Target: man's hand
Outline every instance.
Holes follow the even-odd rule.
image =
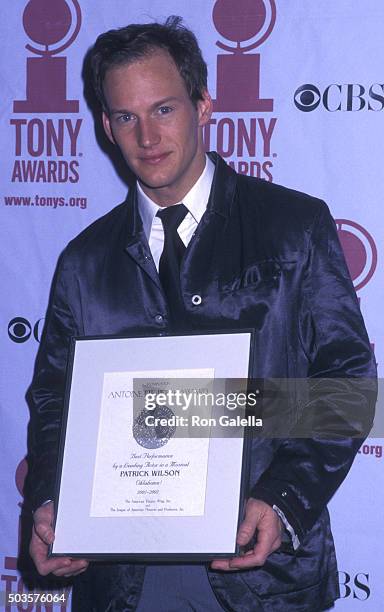
[[[241,569],[247,569],[263,565],[269,555],[280,547],[281,543],[281,535],[283,527],[279,517],[273,509],[266,503],[262,501],[250,498],[246,504],[245,517],[239,528],[237,538],[237,542],[241,547],[246,545],[251,541],[257,529],[257,541],[254,547],[241,556],[230,559],[222,559],[214,560],[211,564],[211,568],[214,569],[227,571]]]
[[[88,561],[81,559],[72,560],[70,557],[57,557],[48,559],[47,555],[48,551],[48,546],[54,541],[54,533],[52,528],[53,520],[53,502],[49,503],[39,507],[34,514],[34,523],[29,551],[39,573],[44,576],[52,572],[56,576],[62,576],[67,577],[77,575],[84,571],[88,566]]]

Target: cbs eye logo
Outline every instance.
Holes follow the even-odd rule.
[[[322,92],[317,86],[307,83],[298,87],[294,94],[294,103],[297,109],[304,112],[314,111],[321,104],[324,109],[329,112],[351,112],[370,111],[375,112],[384,110],[384,83],[374,83],[370,86],[359,83],[332,83],[326,86]]]
[[[297,108],[303,112],[307,112],[315,110],[319,105],[321,101],[321,94],[318,88],[311,84],[304,84],[297,89],[294,96],[294,102]]]
[[[26,319],[22,317],[15,317],[9,322],[8,327],[8,335],[10,339],[14,342],[19,344],[27,342],[33,334],[34,339],[38,342],[40,342],[41,334],[43,326],[44,317],[38,319],[34,325],[32,326],[30,322]]]

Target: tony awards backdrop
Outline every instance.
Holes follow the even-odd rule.
[[[27,592],[16,565],[20,543],[19,522],[23,498],[28,410],[25,398],[43,326],[51,279],[59,254],[68,241],[126,197],[127,187],[120,165],[114,165],[83,95],[82,64],[86,51],[100,32],[127,24],[180,14],[196,33],[209,68],[209,85],[214,101],[214,113],[204,132],[206,149],[216,149],[233,168],[244,173],[316,195],[327,201],[337,222],[338,231],[381,372],[383,357],[383,328],[381,306],[383,302],[383,192],[384,48],[382,42],[384,7],[382,0],[335,0],[331,2],[292,0],[129,0],[22,0],[1,3],[1,159],[1,249],[3,298],[1,302],[2,356],[0,403],[0,482],[2,503],[0,509],[0,590],[8,593]],[[341,597],[335,608],[341,611],[378,612],[384,597],[380,549],[384,531],[380,510],[384,501],[382,432],[378,431],[362,445],[350,475],[329,506],[338,554]],[[32,604],[17,609],[41,609]],[[1,601],[1,609],[12,610]]]

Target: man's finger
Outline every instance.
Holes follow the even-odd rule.
[[[86,570],[88,566],[88,562],[82,559],[80,560],[70,560],[70,565],[63,568],[61,567],[53,572],[54,575],[58,577],[70,577],[81,573]]]
[[[231,559],[228,566],[232,569],[245,569],[255,567],[259,567],[263,565],[270,554],[279,548],[281,541],[280,537],[277,537],[272,543],[268,538],[263,542],[258,541],[253,550],[249,551],[244,555]]]
[[[228,571],[235,571],[238,569],[236,568],[232,568],[230,565],[230,559],[219,559],[211,562],[211,569],[215,570]]]
[[[238,531],[237,538],[237,542],[240,546],[244,546],[250,542],[255,533],[257,527],[259,516],[253,512],[249,512],[246,516],[244,520],[241,524]]]
[[[88,562],[86,566],[86,567],[83,568],[77,571],[72,573],[73,574],[63,574],[65,575],[63,576],[67,578],[72,576],[76,576],[84,572],[88,567]]]
[[[34,523],[34,530],[38,537],[47,545],[53,544],[54,539],[54,532],[49,522],[43,521],[38,521]]]
[[[52,526],[54,515],[54,510],[52,502],[48,502],[37,509],[34,514],[34,530],[33,537],[35,534],[47,545],[53,544],[54,536],[54,532]]]
[[[273,510],[262,501],[251,499],[246,503],[245,513],[245,517],[240,525],[237,536],[237,543],[241,546],[248,544],[253,537],[260,521],[262,520],[267,509]]]

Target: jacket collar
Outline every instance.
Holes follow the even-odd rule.
[[[137,194],[137,188],[136,183],[129,189],[126,204],[127,202],[127,223],[126,227],[128,240],[130,242],[134,238],[136,239],[143,231],[143,225],[141,217],[139,213]]]
[[[212,186],[211,193],[207,207],[207,210],[214,212],[222,216],[227,217],[230,215],[234,199],[237,181],[237,173],[215,152],[209,152],[208,155],[215,164],[216,167]]]

